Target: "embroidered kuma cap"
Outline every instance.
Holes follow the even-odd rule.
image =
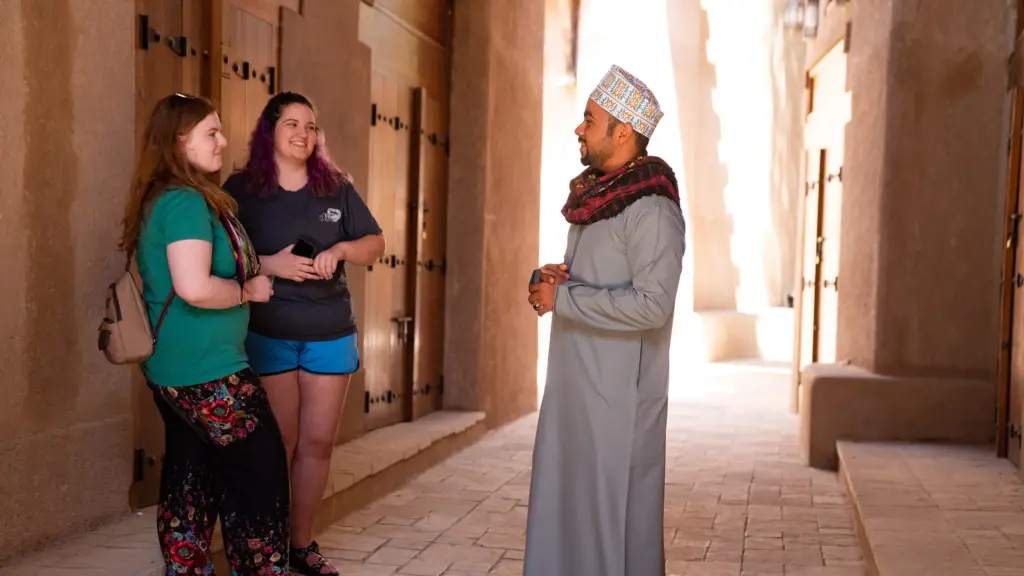
[[[664,114],[653,92],[640,80],[617,65],[613,65],[589,97],[619,121],[630,124],[636,132],[650,138]]]

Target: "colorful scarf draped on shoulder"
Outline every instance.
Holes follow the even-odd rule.
[[[569,197],[561,212],[570,224],[585,225],[614,217],[623,211],[634,202],[646,196],[659,195],[672,199],[678,206],[680,200],[677,181],[673,171],[665,161],[657,157],[644,156],[630,162],[615,172],[603,174],[589,168],[571,181]]]
[[[249,279],[258,275],[260,271],[260,263],[254,248],[242,224],[234,214],[227,213],[221,216],[221,221],[228,236],[236,263],[236,278],[241,285]]]

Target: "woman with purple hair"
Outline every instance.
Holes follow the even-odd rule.
[[[244,169],[230,177],[223,187],[239,202],[239,216],[259,256],[262,273],[275,278],[273,299],[264,304],[252,305],[246,348],[251,365],[263,382],[284,437],[290,466],[292,500],[291,519],[291,566],[294,571],[311,576],[339,574],[320,553],[312,534],[313,520],[328,478],[335,436],[344,405],[350,377],[359,367],[355,322],[344,265],[369,266],[385,252],[385,241],[380,227],[346,175],[328,157],[322,131],[316,126],[314,105],[301,94],[286,92],[274,96],[264,108],[251,139],[249,160]]]

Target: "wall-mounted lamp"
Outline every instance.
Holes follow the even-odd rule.
[[[790,0],[783,14],[783,23],[785,28],[790,30],[802,32],[803,36],[807,38],[814,38],[817,34],[819,19],[819,0]]]
[[[807,38],[813,38],[817,35],[819,20],[819,0],[806,0],[803,10],[803,35]]]
[[[787,5],[783,14],[783,24],[786,29],[791,30],[797,30],[802,29],[803,23],[803,4],[802,0],[789,0]]]

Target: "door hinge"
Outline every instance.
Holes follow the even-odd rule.
[[[148,455],[143,448],[139,448],[134,451],[133,466],[133,482],[139,482],[144,481],[146,469],[153,467],[156,463],[156,459],[152,455]]]
[[[149,19],[147,14],[138,14],[138,20],[139,48],[142,50],[148,50],[149,48],[152,31],[149,25]]]
[[[187,37],[181,36],[176,39],[174,38],[169,38],[170,47],[171,47],[175,54],[182,58],[188,57],[188,42]]]

